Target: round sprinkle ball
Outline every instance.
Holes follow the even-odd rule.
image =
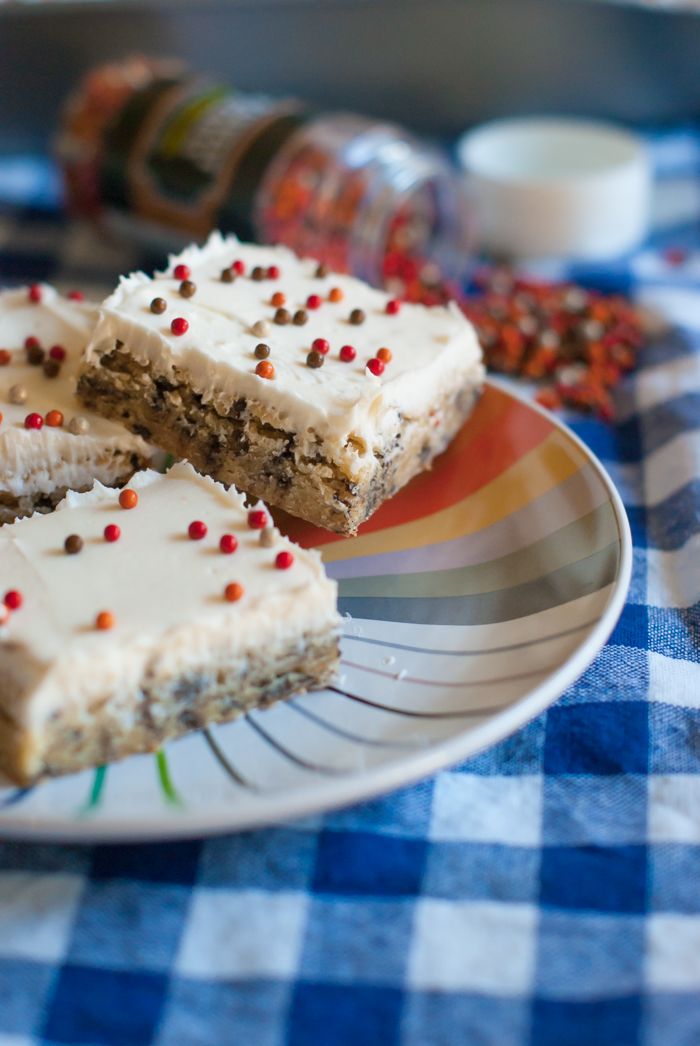
[[[323,278],[327,276],[329,272],[328,266],[324,263],[319,263],[316,269],[315,274],[317,278]]]
[[[341,347],[339,354],[341,361],[346,362],[352,362],[356,357],[356,349],[351,345],[345,345]]]
[[[181,282],[179,288],[179,292],[182,297],[188,299],[193,297],[196,292],[196,284],[187,278]]]
[[[314,350],[312,350],[307,354],[306,361],[307,366],[313,369],[317,369],[323,366],[324,362],[324,355]]]
[[[61,427],[64,422],[64,414],[59,410],[53,409],[48,411],[45,417],[45,422],[48,427]]]
[[[260,320],[255,322],[251,329],[253,334],[258,337],[263,337],[269,333],[270,327],[266,320]]]
[[[241,260],[236,260],[232,263],[231,268],[234,273],[239,276],[244,275],[245,271],[245,263]]]
[[[259,542],[262,547],[271,548],[276,542],[276,534],[274,528],[266,526],[260,531]]]
[[[11,589],[11,590],[6,591],[3,599],[4,605],[10,610],[15,611],[21,608],[23,601],[23,597],[20,591]]]
[[[189,327],[189,323],[185,317],[175,317],[172,321],[170,327],[172,334],[176,336],[181,336],[188,332]]]
[[[393,355],[390,349],[383,347],[379,348],[376,354],[377,359],[381,360],[385,364],[391,362]]]
[[[105,540],[109,543],[113,543],[119,540],[121,533],[119,526],[115,524],[108,524],[104,529],[103,533]]]
[[[287,325],[291,320],[291,315],[287,309],[279,306],[276,310],[274,317],[274,322],[278,325]]]
[[[294,557],[292,553],[286,549],[278,553],[275,559],[275,565],[277,569],[284,570],[288,569],[293,565]]]
[[[253,509],[248,512],[248,526],[252,529],[261,530],[268,525],[268,516],[264,509]]]
[[[222,269],[220,276],[221,281],[225,283],[232,283],[235,279],[235,275],[230,267]]]
[[[8,365],[11,361],[12,355],[8,350],[4,349],[0,349],[0,366],[4,366]]]
[[[286,305],[286,297],[284,293],[279,290],[272,295],[271,300],[271,305],[275,307],[280,307]]]
[[[280,279],[280,268],[276,265],[270,265],[267,270],[267,279]]]
[[[100,611],[95,618],[95,625],[96,629],[103,631],[111,630],[115,624],[115,619],[113,614],[108,611]]]
[[[190,523],[188,527],[188,535],[191,540],[201,540],[206,536],[208,529],[205,523],[199,520],[195,520]]]
[[[344,294],[341,288],[337,287],[333,287],[329,292],[328,297],[329,301],[333,303],[337,303],[343,300]]]
[[[78,435],[85,435],[89,430],[89,423],[85,417],[77,415],[73,417],[69,423],[68,427],[71,434]]]
[[[40,284],[32,284],[28,290],[28,298],[31,303],[38,304],[42,301],[42,289]]]
[[[256,358],[260,360],[265,359],[270,355],[270,348],[268,344],[264,343],[258,343],[254,350],[254,354]]]
[[[124,488],[119,495],[119,503],[122,509],[126,510],[130,510],[136,507],[138,503],[138,494],[132,488]]]
[[[64,347],[58,344],[54,344],[49,351],[49,356],[51,359],[61,363],[66,359],[66,351]]]
[[[256,282],[263,281],[266,277],[266,270],[259,266],[255,266],[251,272],[251,279]]]
[[[60,363],[53,359],[47,359],[43,365],[43,372],[45,377],[49,379],[54,379],[59,375],[61,367]]]
[[[275,379],[275,369],[272,363],[267,360],[262,360],[257,365],[254,372],[260,377],[269,380]]]
[[[20,405],[26,402],[27,398],[27,390],[22,384],[16,384],[10,387],[8,397],[10,402],[16,405]]]
[[[70,291],[69,291],[67,296],[69,300],[76,302],[80,302],[84,301],[84,294],[79,290],[75,289]]]
[[[316,294],[312,294],[308,296],[306,303],[307,308],[312,310],[316,310],[321,307],[322,301],[320,295]]]
[[[385,311],[389,315],[396,315],[400,312],[401,303],[396,299],[391,299],[387,302]]]
[[[358,308],[354,308],[351,312],[349,318],[349,322],[353,325],[360,325],[365,322],[366,317],[365,313],[362,309]]]
[[[154,297],[150,304],[150,311],[155,314],[159,315],[164,313],[167,308],[167,302],[161,297]]]
[[[293,323],[298,326],[304,326],[308,321],[308,312],[304,309],[300,309],[294,312],[293,319]]]
[[[175,266],[173,273],[175,279],[184,281],[189,279],[191,272],[190,268],[186,265],[181,263]]]
[[[367,368],[373,375],[378,377],[384,372],[385,366],[381,359],[373,358],[367,362]]]
[[[35,412],[31,412],[25,417],[24,424],[25,429],[32,430],[40,430],[44,424],[44,420],[41,414]]]
[[[329,342],[323,338],[316,338],[312,343],[312,350],[320,354],[325,355],[329,352],[330,348]]]
[[[244,596],[244,588],[239,582],[232,582],[227,584],[224,590],[224,598],[229,602],[237,602]]]
[[[221,538],[219,544],[220,551],[225,554],[231,554],[235,552],[238,546],[237,538],[232,534],[224,534]]]
[[[71,534],[65,539],[64,548],[67,554],[72,555],[80,553],[83,548],[83,540],[78,534]]]

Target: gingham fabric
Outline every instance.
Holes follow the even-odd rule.
[[[623,495],[634,535],[634,572],[627,605],[612,638],[587,672],[549,711],[499,746],[416,787],[314,820],[211,841],[88,848],[0,843],[0,1046],[87,1044],[98,1046],[554,1046],[698,1046],[700,1035],[700,130],[688,128],[651,136],[659,180],[658,230],[647,249],[615,265],[567,271],[578,280],[631,293],[671,325],[652,339],[639,371],[620,391],[616,425],[573,418],[573,427],[605,462]],[[55,209],[55,178],[43,163],[20,157],[1,164],[0,271],[4,282],[43,278],[70,286],[109,282],[124,263],[105,243],[91,253],[83,233],[67,225]]]

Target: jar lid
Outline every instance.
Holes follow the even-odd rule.
[[[610,124],[574,118],[532,117],[492,121],[467,132],[458,143],[458,158],[466,174],[474,206],[478,237],[482,247],[520,257],[566,256],[583,259],[614,258],[639,244],[648,229],[651,191],[651,167],[646,144],[634,134]]]

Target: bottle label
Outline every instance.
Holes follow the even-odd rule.
[[[159,80],[132,98],[106,136],[102,173],[102,188],[105,202],[133,211],[144,219],[177,228],[192,238],[202,239],[215,225],[246,238],[253,238],[252,215],[255,194],[265,169],[284,142],[306,119],[306,114],[295,102],[281,102],[262,96],[241,96],[226,89],[180,80]]]

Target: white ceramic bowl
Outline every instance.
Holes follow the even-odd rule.
[[[607,259],[627,252],[644,238],[650,218],[651,170],[648,152],[643,141],[629,132],[608,124],[579,119],[534,117],[499,120],[479,126],[463,136],[458,145],[459,160],[466,173],[474,205],[478,237],[483,247],[521,257],[565,256],[582,259]]]

